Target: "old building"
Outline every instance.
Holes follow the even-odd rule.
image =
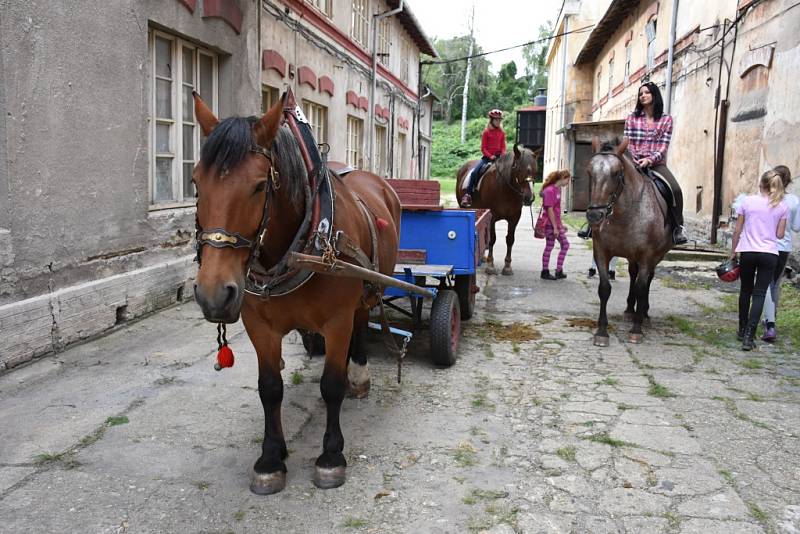
[[[550,81],[545,169],[570,168],[576,177],[570,195],[572,208],[584,209],[588,192],[584,171],[592,136],[608,137],[622,134],[623,120],[634,109],[638,88],[645,79],[658,83],[675,125],[667,162],[684,190],[685,212],[694,239],[716,242],[720,225],[724,230],[732,201],[739,192],[752,192],[758,176],[765,168],[786,163],[795,173],[800,172],[800,143],[789,133],[798,126],[798,92],[792,87],[793,69],[800,57],[800,45],[790,29],[800,23],[800,10],[795,2],[780,0],[713,0],[705,2],[638,0],[612,0],[598,13],[598,2],[567,1],[555,33],[588,27],[592,30],[557,38],[548,58]]]
[[[418,91],[419,53],[435,54],[408,6],[380,20],[377,35],[375,106],[371,106],[371,32],[376,16],[404,3],[373,0],[144,0],[128,5],[111,2],[2,2],[0,8],[0,371],[85,338],[162,307],[190,298],[193,277],[194,199],[190,173],[198,157],[201,140],[191,104],[191,90],[197,90],[220,117],[257,114],[289,86],[295,90],[321,142],[330,143],[330,157],[396,177],[425,177],[428,169],[431,95]]]

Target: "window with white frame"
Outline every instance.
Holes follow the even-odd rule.
[[[612,96],[612,93],[614,85],[613,73],[614,71],[614,60],[613,58],[609,61],[608,68],[609,69],[608,76],[608,94],[609,100]]]
[[[625,56],[624,77],[624,84],[627,86],[630,82],[630,68],[632,56],[632,47],[630,41],[626,46],[625,50],[626,58]]]
[[[363,161],[362,155],[363,137],[363,120],[348,115],[347,120],[347,133],[346,156],[346,163],[355,168],[361,168]]]
[[[326,107],[307,100],[303,100],[303,111],[308,121],[315,139],[319,143],[327,143],[327,109]]]
[[[262,85],[262,90],[261,109],[262,113],[265,113],[277,103],[280,97],[279,89],[266,85]]]
[[[364,47],[368,47],[368,36],[369,18],[368,10],[369,4],[368,0],[352,0],[351,30],[350,34],[353,39]]]
[[[388,17],[381,20],[379,27],[378,42],[378,58],[381,63],[385,65],[389,65],[390,49],[390,27]]]
[[[408,84],[409,80],[409,69],[410,63],[411,49],[407,39],[402,37],[401,41],[402,45],[401,49],[400,66],[399,74],[400,78],[404,83]]]
[[[397,156],[397,163],[395,166],[396,176],[402,179],[406,179],[410,177],[407,175],[408,167],[406,160],[406,141],[407,135],[399,132],[397,142],[397,148],[396,152]]]
[[[380,176],[385,176],[386,170],[387,145],[386,138],[387,130],[385,126],[375,125],[375,139],[374,172]]]
[[[596,78],[596,100],[599,101],[600,99],[601,91],[601,87],[602,71],[600,70],[599,69]]]
[[[201,143],[201,133],[195,118],[192,91],[197,91],[209,107],[216,112],[217,106],[218,62],[217,54],[164,32],[151,30],[149,36],[149,49],[151,66],[150,157],[150,203],[161,206],[192,201],[195,193],[191,180],[194,166],[198,160]]]
[[[657,27],[657,19],[652,19],[647,24],[645,29],[647,40],[647,72],[651,71],[654,67],[655,55],[655,46]]]
[[[332,0],[309,0],[310,3],[329,18],[332,16]]]

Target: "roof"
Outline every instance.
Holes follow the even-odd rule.
[[[396,15],[400,22],[411,37],[421,52],[438,59],[439,56],[429,39],[423,30],[421,25],[411,10],[408,2],[403,2],[403,10]],[[396,9],[400,4],[400,0],[387,0],[387,4],[390,9]]]
[[[547,106],[538,106],[532,105],[534,106],[529,106],[517,109],[518,112],[529,111],[545,111],[547,110]]]
[[[631,10],[639,4],[640,0],[612,0],[602,19],[598,22],[586,41],[575,62],[576,65],[588,63],[592,61],[597,57],[611,37],[619,28],[623,20],[630,14]]]

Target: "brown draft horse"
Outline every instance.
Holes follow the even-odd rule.
[[[319,389],[328,409],[322,454],[317,459],[313,482],[320,488],[333,488],[345,483],[346,463],[343,453],[344,440],[340,426],[340,410],[348,384],[348,369],[355,388],[369,386],[365,355],[359,337],[368,317],[368,308],[376,302],[375,294],[365,301],[365,284],[360,280],[316,275],[287,295],[264,298],[245,292],[246,272],[250,250],[243,248],[202,246],[201,265],[195,281],[195,298],[208,322],[234,323],[240,315],[258,356],[258,388],[265,415],[265,430],[261,456],[256,460],[249,489],[258,494],[272,494],[285,487],[287,449],[281,425],[281,405],[283,394],[281,343],[284,336],[295,328],[323,334],[327,351]],[[199,228],[214,230],[216,236],[244,237],[257,246],[256,236],[267,208],[269,213],[259,259],[265,269],[276,265],[288,250],[304,218],[308,175],[297,141],[283,121],[283,102],[279,102],[260,118],[231,117],[220,122],[197,95],[194,109],[203,132],[209,136],[192,177],[198,193],[197,216]],[[396,259],[399,237],[400,201],[385,180],[368,172],[354,171],[346,179],[332,178],[336,201],[333,228],[342,231],[370,258],[377,252],[381,273],[391,275]],[[377,251],[373,250],[369,224],[358,198],[372,215],[388,223],[379,230]]]
[[[628,139],[623,139],[622,143],[604,143],[602,147],[596,136],[592,144],[594,154],[587,165],[590,182],[590,204],[585,214],[592,227],[593,251],[599,274],[599,295],[601,303],[597,332],[594,337],[594,344],[598,346],[609,346],[606,306],[612,290],[608,275],[609,260],[615,256],[627,258],[629,263],[630,285],[624,319],[634,321],[628,337],[631,343],[642,343],[642,322],[649,319],[649,293],[656,266],[673,246],[670,227],[666,216],[668,206],[651,181],[638,171],[627,153]]]
[[[484,175],[479,191],[474,196],[472,208],[490,210],[492,215],[490,233],[490,241],[488,245],[486,273],[497,274],[494,266],[493,249],[496,239],[495,223],[499,220],[507,220],[508,230],[506,238],[507,250],[504,266],[502,270],[502,275],[512,275],[511,261],[511,253],[515,239],[515,230],[520,218],[523,204],[528,207],[533,201],[533,192],[531,188],[531,182],[537,170],[537,160],[540,150],[534,151],[514,145],[513,151],[501,156]],[[462,165],[457,174],[456,199],[460,200],[464,192],[462,186],[466,173],[477,164],[477,160],[472,160]]]

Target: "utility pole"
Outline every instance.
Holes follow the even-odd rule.
[[[470,39],[467,63],[464,88],[463,90],[462,107],[461,130],[461,135],[460,140],[462,144],[465,142],[466,128],[466,121],[468,102],[468,94],[471,71],[474,42],[473,33],[474,35],[474,4],[473,2],[470,23]]]

